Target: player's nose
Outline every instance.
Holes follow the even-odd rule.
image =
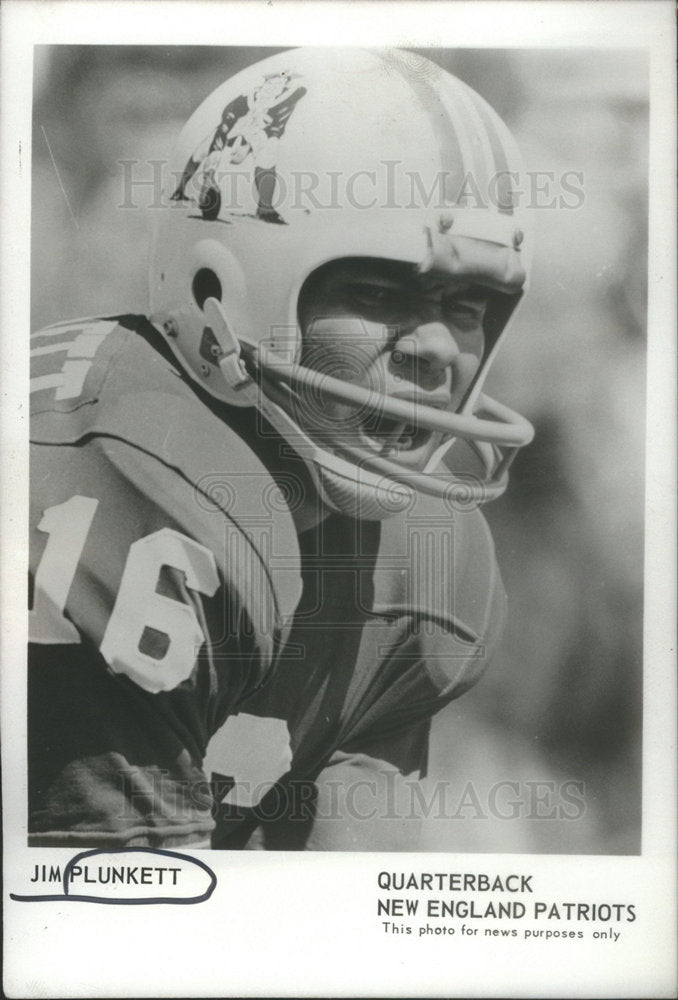
[[[460,350],[454,337],[447,326],[440,322],[429,322],[421,324],[414,329],[398,339],[394,347],[392,358],[395,364],[409,359],[418,362],[425,362],[429,371],[439,373],[449,368],[460,354]]]

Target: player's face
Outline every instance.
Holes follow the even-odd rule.
[[[412,265],[380,260],[347,260],[331,263],[314,275],[301,294],[299,312],[304,338],[303,364],[311,368],[391,397],[454,412],[461,404],[479,367],[484,345],[483,321],[488,299],[487,290],[438,271],[420,275]],[[305,422],[319,436],[336,437],[339,432],[344,441],[392,458],[414,469],[422,468],[440,441],[440,435],[425,428],[402,423],[331,400],[323,400],[321,411],[316,400]]]

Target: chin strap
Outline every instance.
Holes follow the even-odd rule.
[[[234,395],[234,405],[257,405],[259,392],[256,383],[249,374],[241,357],[241,344],[231,328],[220,302],[214,298],[207,298],[202,308],[214,340],[213,349],[213,359],[218,365],[229,393]]]

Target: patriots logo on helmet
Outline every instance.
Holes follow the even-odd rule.
[[[176,201],[187,200],[186,191],[188,184],[197,173],[203,178],[197,200],[203,218],[211,222],[219,216],[222,201],[218,173],[232,165],[239,165],[249,158],[253,161],[255,185],[258,199],[256,217],[270,223],[286,224],[274,206],[277,180],[275,163],[277,142],[284,133],[288,121],[298,102],[307,92],[303,85],[291,90],[293,80],[299,76],[282,71],[265,75],[261,83],[248,95],[240,94],[223,108],[220,121],[207,144],[203,143],[195,150],[186,164],[180,182],[171,199]]]

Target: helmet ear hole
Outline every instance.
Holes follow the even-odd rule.
[[[201,268],[193,278],[192,287],[193,296],[199,308],[202,310],[206,299],[212,297],[220,301],[222,297],[222,288],[221,283],[215,272],[208,268]]]

